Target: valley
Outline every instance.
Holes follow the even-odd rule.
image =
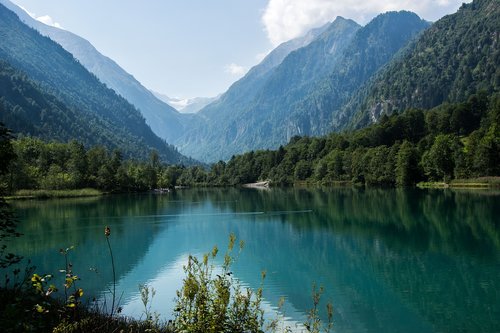
[[[384,4],[368,1],[354,5],[313,0],[260,0],[253,2],[128,2],[122,3],[42,2],[0,0],[0,271],[6,280],[0,287],[0,327],[8,332],[323,332],[492,332],[499,326],[500,188],[500,0],[475,0],[459,5],[452,1]],[[36,8],[50,8],[62,21],[24,9],[27,3]],[[83,23],[82,35],[70,31]]]

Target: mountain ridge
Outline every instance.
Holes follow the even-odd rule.
[[[228,100],[232,102],[238,101],[237,104],[244,102],[251,98],[258,89],[259,82],[255,82],[261,80],[267,76],[274,69],[281,64],[284,59],[292,52],[311,43],[315,38],[326,30],[329,24],[324,25],[311,30],[304,35],[281,44],[270,52],[260,63],[250,69],[245,76],[231,85],[226,92],[222,94],[218,100],[201,110],[200,114],[209,116],[214,113],[213,108],[219,104],[224,103]]]
[[[35,128],[44,129],[55,136],[64,132],[70,134],[65,137],[57,137],[62,140],[79,139],[71,136],[71,132],[86,131],[95,135],[87,136],[86,144],[104,144],[109,148],[122,150],[126,156],[138,158],[147,158],[150,151],[156,149],[164,161],[172,163],[189,162],[173,147],[168,145],[153,133],[140,112],[126,100],[100,82],[98,78],[84,67],[67,51],[61,46],[20,21],[17,15],[0,4],[0,35],[2,39],[0,46],[0,53],[3,87],[10,87],[16,89],[6,89],[2,94],[2,111],[0,115],[3,119],[17,119],[17,114],[32,122],[38,118],[41,122]],[[20,124],[22,129],[35,124],[31,123]],[[60,122],[63,118],[69,118],[66,122]],[[19,107],[19,103],[24,103],[24,107]],[[58,121],[51,122],[51,118]],[[5,123],[9,127],[9,120]]]
[[[254,90],[246,96],[232,103],[231,97],[243,94],[238,88],[247,82],[243,79],[237,82],[220,99],[199,112],[206,120],[194,125],[194,130],[189,131],[175,143],[182,152],[206,161],[212,161],[229,158],[233,155],[250,150],[275,148],[285,143],[295,135],[321,135],[327,133],[331,128],[332,111],[320,109],[316,112],[313,108],[319,95],[336,96],[340,104],[375,71],[391,59],[393,55],[428,24],[413,13],[405,12],[390,12],[378,16],[362,28],[354,22],[340,17],[326,27],[308,44],[289,53],[278,66],[267,72],[258,85],[253,86]],[[367,42],[369,38],[377,38],[380,43],[370,42],[371,58],[364,55],[364,45],[351,44],[362,41]],[[333,77],[337,85],[333,88],[329,80]],[[393,40],[388,40],[387,33],[391,32]],[[357,76],[355,81],[350,77],[354,72]],[[220,135],[214,128],[224,132]],[[356,50],[346,54],[350,48]],[[398,27],[393,29],[391,22]]]
[[[465,101],[469,96],[483,89],[490,93],[500,90],[500,70],[498,66],[500,62],[500,32],[498,28],[500,20],[500,3],[495,0],[476,0],[469,4],[465,4],[454,14],[447,15],[435,23],[427,30],[410,46],[410,50],[393,62],[354,96],[342,111],[349,128],[359,128],[376,121],[384,114],[389,114],[409,108],[431,108],[446,102],[453,103]]]
[[[147,123],[156,134],[171,143],[184,132],[184,123],[189,121],[190,116],[181,115],[174,108],[155,97],[152,93],[130,74],[123,69],[112,59],[102,54],[87,40],[69,31],[50,26],[38,21],[32,17],[21,8],[7,0],[0,0],[1,3],[18,15],[21,21],[40,32],[41,34],[49,37],[60,45],[69,52],[88,70],[99,78],[99,80],[105,84],[127,100],[141,111]]]

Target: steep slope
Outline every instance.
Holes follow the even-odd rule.
[[[191,134],[187,143],[178,143],[181,151],[204,160],[228,159],[231,155],[254,149],[274,148],[287,142],[293,135],[317,135],[326,133],[332,129],[332,122],[334,114],[363,83],[390,60],[396,53],[425,28],[429,25],[411,12],[390,12],[377,17],[364,27],[360,28],[354,21],[338,18],[313,41],[306,46],[290,53],[251,93],[243,97],[244,103],[231,103],[229,111],[220,105],[225,101],[222,97],[219,104],[214,103],[200,112],[208,121],[204,128],[196,128],[196,134]],[[238,82],[234,87],[233,95],[239,95]],[[327,108],[324,104],[336,106]]]
[[[76,137],[87,145],[98,142],[108,147],[114,141],[105,134],[110,130],[107,123],[96,117],[80,113],[74,109],[70,108],[54,96],[45,91],[23,73],[15,69],[4,61],[0,61],[0,121],[6,124],[15,133],[39,137],[45,140],[67,141]],[[96,122],[96,126],[91,126],[92,121]]]
[[[254,118],[259,115],[247,112],[256,105],[255,101],[259,96],[270,79],[286,59],[293,53],[315,42],[322,35],[323,39],[337,27],[340,31],[337,37],[341,38],[342,32],[349,34],[351,30],[355,30],[358,26],[352,21],[348,24],[341,23],[345,19],[340,19],[335,23],[312,30],[302,37],[283,43],[274,50],[258,65],[254,67],[241,79],[235,83],[215,102],[202,109],[199,114],[206,121],[193,122],[191,130],[175,142],[180,150],[206,161],[214,161],[220,159],[227,159],[233,154],[260,147],[258,145],[236,142],[248,132],[253,132],[263,140],[269,139],[272,125],[267,122],[257,128],[253,127],[255,122],[261,121]],[[331,55],[327,48],[321,52]]]
[[[294,121],[299,127],[301,119],[306,113],[316,126],[313,131],[303,131],[307,134],[325,134],[329,132],[343,129],[346,124],[344,119],[339,116],[341,109],[353,94],[379,70],[396,57],[405,47],[411,41],[430,25],[429,23],[419,18],[416,14],[405,11],[389,12],[378,16],[360,30],[344,53],[339,65],[326,79],[318,83],[309,95],[294,107]],[[316,118],[322,119],[322,123],[314,122]]]
[[[98,52],[90,42],[68,31],[46,25],[32,18],[23,10],[14,4],[7,0],[0,0],[6,7],[15,12],[24,23],[37,30],[43,35],[51,38],[72,54],[88,70],[99,78],[99,80],[115,91],[126,99],[140,110],[146,120],[146,122],[156,134],[168,142],[172,142],[184,132],[184,127],[183,122],[185,118],[169,105],[161,101],[132,76],[123,69],[111,59]]]
[[[325,25],[317,29],[313,29],[303,36],[291,40],[281,44],[277,47],[264,58],[262,62],[252,68],[244,77],[233,84],[218,100],[204,108],[200,113],[204,118],[224,118],[231,115],[236,111],[245,108],[252,100],[266,82],[269,77],[273,72],[290,53],[309,44],[327,29],[329,25]]]
[[[98,80],[94,75],[90,73],[69,53],[56,43],[21,22],[15,14],[0,4],[0,56],[2,77],[1,117],[8,127],[12,125],[25,134],[41,135],[46,130],[45,137],[49,139],[78,139],[88,144],[103,144],[110,148],[120,148],[128,157],[147,158],[151,149],[156,149],[165,161],[176,163],[188,160],[152,132],[137,109]]]
[[[353,21],[338,17],[328,28],[328,29],[307,46],[291,53],[280,65],[273,74],[267,81],[255,100],[252,112],[271,112],[276,116],[280,118],[285,118],[289,112],[291,106],[315,89],[315,83],[326,77],[335,68],[337,64],[342,58],[343,53],[357,32],[361,27]]]
[[[381,114],[409,108],[430,108],[445,102],[464,102],[470,95],[482,90],[491,93],[500,89],[500,4],[499,0],[476,0],[471,3],[462,5],[458,12],[444,17],[432,25],[409,49],[403,56],[393,62],[371,82],[355,96],[343,111],[345,122],[351,122],[351,127],[361,127],[378,120]]]

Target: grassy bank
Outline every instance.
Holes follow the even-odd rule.
[[[455,179],[448,182],[421,182],[416,184],[416,187],[421,188],[453,188],[476,189],[487,189],[491,188],[500,189],[500,177],[480,177],[482,178],[460,179]],[[327,182],[323,181],[318,182],[304,181],[297,181],[293,183],[293,187],[318,187],[316,186],[338,187],[365,186],[359,183],[354,183],[350,181],[331,181]]]
[[[14,195],[5,197],[6,199],[11,200],[34,199],[62,198],[88,197],[99,196],[104,193],[96,189],[88,188],[83,189],[63,190],[19,190],[14,193]]]
[[[64,198],[92,197],[104,195],[106,193],[97,189],[89,188],[82,189],[60,190],[18,190],[13,195],[4,197],[5,199],[10,200],[37,199]],[[483,178],[463,179],[456,179],[449,182],[421,182],[415,185],[419,188],[460,188],[477,189],[500,188],[500,177],[481,177]],[[297,181],[293,183],[293,187],[301,187],[305,188],[310,187],[339,187],[364,186],[361,184],[357,184],[350,181],[321,181],[317,182],[305,181]],[[193,187],[219,187],[206,184],[199,184]],[[247,184],[242,187],[256,187]],[[269,183],[270,187],[277,185]]]
[[[315,182],[303,180],[305,181],[295,181],[293,184],[294,187],[324,187],[328,186],[333,187],[345,187],[356,186],[359,184],[356,184],[351,181],[313,181]]]
[[[500,188],[500,177],[481,177],[483,178],[463,179],[457,179],[453,180],[448,183],[444,182],[421,182],[417,184],[417,187],[422,188],[458,188],[481,189],[496,188]]]

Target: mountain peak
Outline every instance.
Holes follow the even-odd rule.
[[[408,25],[411,23],[415,22],[420,24],[425,21],[419,17],[416,13],[410,11],[402,10],[400,11],[389,11],[378,15],[366,25],[366,27],[373,26],[380,26],[385,24],[389,24]]]

